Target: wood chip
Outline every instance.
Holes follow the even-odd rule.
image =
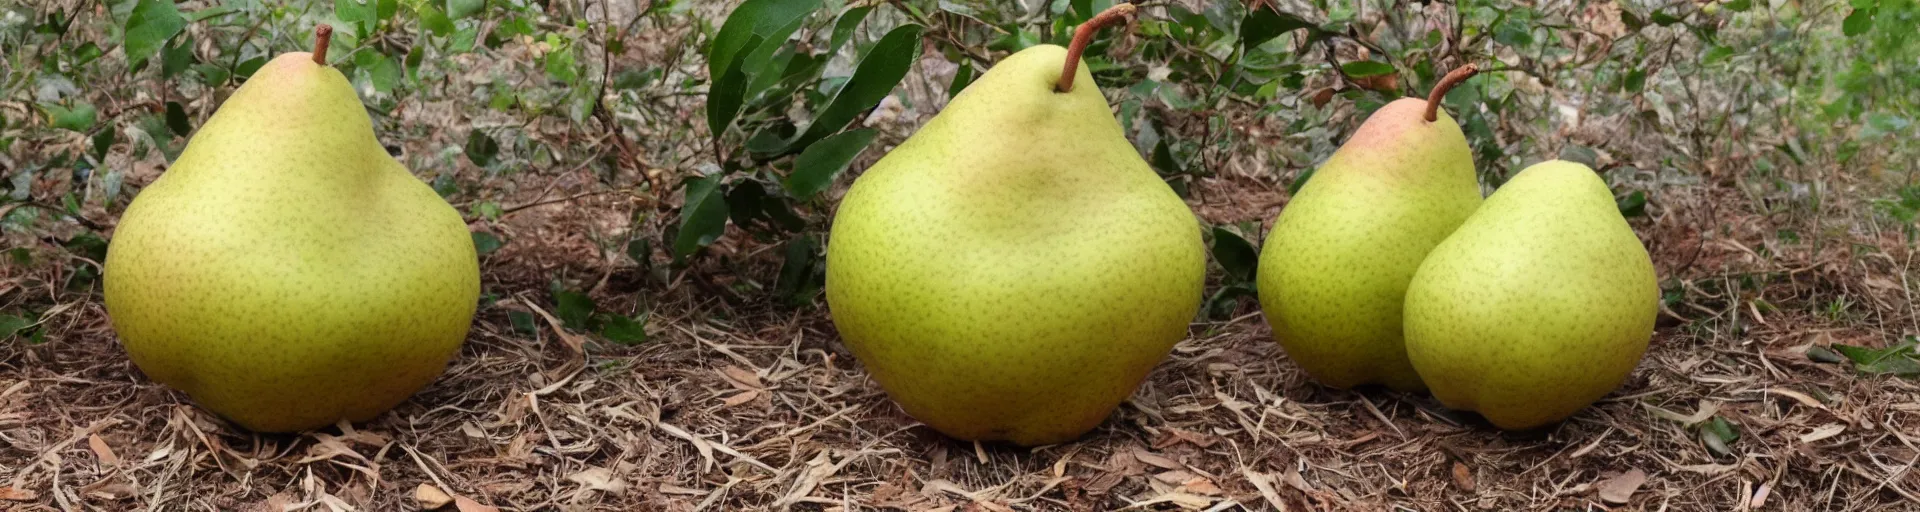
[[[459,512],[499,512],[498,508],[493,506],[482,504],[472,499],[461,496],[455,496],[454,500],[456,507]]]
[[[1617,504],[1624,504],[1629,502],[1632,496],[1647,480],[1647,475],[1641,470],[1636,468],[1602,481],[1598,484],[1599,496],[1605,502]]]
[[[104,466],[115,466],[119,464],[120,459],[102,437],[97,434],[89,434],[88,443],[91,450],[101,462]]]
[[[1469,492],[1474,492],[1477,488],[1473,473],[1466,465],[1457,461],[1452,465],[1452,474],[1455,484],[1464,491]]]
[[[38,496],[36,492],[12,487],[0,487],[0,500],[22,502],[35,500]]]
[[[415,488],[414,498],[419,507],[424,510],[435,510],[446,506],[455,501],[453,497],[440,489],[430,484],[422,483]]]
[[[1167,457],[1149,452],[1142,449],[1135,449],[1133,453],[1134,458],[1146,464],[1159,467],[1165,469],[1170,469],[1174,470],[1185,469],[1184,465],[1174,460]]]
[[[1836,436],[1845,431],[1846,425],[1839,423],[1833,423],[1816,428],[1800,437],[1799,442],[1808,444]]]

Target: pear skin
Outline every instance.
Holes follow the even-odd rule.
[[[1619,212],[1609,186],[1586,165],[1551,160],[1525,169],[1492,194],[1481,208],[1425,260],[1410,286],[1406,298],[1406,346],[1410,359],[1435,396],[1450,408],[1477,411],[1500,429],[1521,430],[1559,422],[1619,387],[1639,362],[1651,339],[1658,310],[1659,285],[1648,252]]]
[[[342,420],[365,421],[391,408],[439,376],[466,336],[477,302],[479,279],[476,251],[460,214],[394,159],[375,140],[370,119],[345,76],[306,53],[289,53],[271,60],[229,98],[191,140],[174,165],[136,197],[124,213],[109,247],[104,276],[105,300],[111,322],[135,364],[156,381],[184,391],[204,407],[251,431],[288,432],[328,426]]]
[[[857,179],[837,209],[827,253],[826,292],[833,320],[845,342],[879,384],[913,417],[954,438],[1036,445],[1070,441],[1100,424],[1185,334],[1200,304],[1206,257],[1198,222],[1182,200],[1147,166],[1127,139],[1083,64],[1071,92],[1055,92],[1068,51],[1045,44],[1009,56],[957,96],[942,112]]]
[[[1264,315],[1288,356],[1318,382],[1340,389],[1376,383],[1407,392],[1425,388],[1404,352],[1402,308],[1406,287],[1423,259],[1477,208],[1481,197],[1470,149],[1458,124],[1438,108],[1434,122],[1422,117],[1429,107],[1427,100],[1408,98],[1395,101],[1376,111],[1317,171],[1283,209],[1263,246],[1256,281]]]

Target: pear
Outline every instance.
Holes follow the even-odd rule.
[[[112,323],[134,363],[152,379],[184,391],[204,407],[252,431],[285,432],[324,427],[342,420],[365,421],[391,408],[439,376],[464,339],[476,308],[479,283],[477,256],[461,215],[387,153],[374,137],[370,118],[344,75],[323,63],[329,27],[321,26],[315,53],[286,53],[263,66],[223,104],[193,138],[173,166],[136,196],[122,216],[104,263],[105,302]]]
[[[1452,86],[1472,76],[1474,69],[1470,64],[1448,74],[1426,99],[1399,99],[1374,112],[1312,176],[1280,213],[1264,245],[1256,277],[1261,306],[1276,338],[1290,358],[1318,382],[1338,388],[1377,383],[1405,392],[1425,388],[1406,356],[1402,330],[1402,307],[1407,285],[1426,255],[1470,216],[1482,201],[1469,146],[1459,126],[1438,105]]]
[[[1551,160],[1527,168],[1503,185],[1451,236],[1432,251],[1408,288],[1405,306],[1406,348],[1413,364],[1436,397],[1449,407],[1476,411],[1500,428],[1517,430],[1559,422],[1618,387],[1631,372],[1648,346],[1658,311],[1658,282],[1647,251],[1619,212],[1609,186],[1586,165]]]
[[[826,291],[832,319],[849,349],[905,412],[944,434],[964,440],[1006,441],[1029,446],[1070,441],[1100,424],[1185,334],[1200,304],[1206,257],[1197,218],[1127,142],[1107,103],[1074,51],[1042,44],[1009,56],[957,96],[945,109],[856,180],[843,199],[832,224],[827,254]],[[1094,27],[1125,16],[1110,10],[1081,28],[1073,46],[1079,51]]]

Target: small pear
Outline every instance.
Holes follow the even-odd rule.
[[[1128,141],[1077,53],[1093,30],[1127,14],[1108,11],[1079,29],[1073,51],[1050,45],[1032,47],[1008,57],[957,96],[943,111],[856,180],[838,208],[828,244],[826,290],[833,320],[848,347],[882,387],[913,417],[954,438],[1036,445],[1070,441],[1101,423],[1185,334],[1200,304],[1206,262],[1199,224],[1183,201],[1150,169]]]
[[[1515,431],[1560,422],[1618,387],[1639,362],[1651,338],[1658,309],[1658,282],[1647,251],[1620,213],[1608,185],[1590,168],[1573,162],[1551,161],[1528,167],[1496,191],[1453,235],[1434,249],[1417,273],[1406,294],[1406,345],[1410,359],[1435,396],[1449,407],[1477,411],[1498,427]]]
[[[458,212],[389,155],[374,137],[370,118],[343,74],[323,63],[329,27],[320,27],[316,53],[287,53],[265,64],[215,112],[168,171],[139,193],[121,217],[104,264],[105,303],[112,323],[134,363],[155,381],[181,389],[204,407],[256,432],[288,432],[328,426],[342,420],[365,421],[396,405],[439,376],[466,336],[476,307],[479,288],[478,263],[470,234]]]
[[[1339,388],[1378,383],[1398,390],[1415,391],[1425,388],[1405,355],[1402,328],[1402,308],[1406,287],[1423,259],[1479,206],[1481,197],[1470,149],[1460,127],[1438,105],[1448,89],[1475,73],[1470,64],[1446,76],[1427,99],[1399,99],[1379,109],[1316,171],[1280,214],[1264,245],[1257,274],[1258,291],[1267,321],[1288,356],[1318,382]]]

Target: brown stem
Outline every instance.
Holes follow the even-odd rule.
[[[320,24],[315,29],[315,47],[312,53],[313,61],[318,64],[324,66],[328,64],[325,59],[333,30],[331,26],[327,24]]]
[[[1449,91],[1453,88],[1476,74],[1478,70],[1476,66],[1470,63],[1450,71],[1440,80],[1429,94],[1427,108],[1425,114],[1426,121],[1431,122],[1436,121],[1441,102]]]
[[[1136,8],[1133,4],[1124,2],[1115,5],[1094,16],[1076,30],[1069,47],[1062,74],[1057,84],[1056,92],[1071,92],[1082,54],[1096,32],[1103,28],[1123,22],[1134,14]]]

